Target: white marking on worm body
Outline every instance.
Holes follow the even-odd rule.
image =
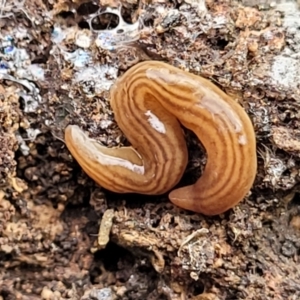
[[[92,153],[96,161],[97,160],[100,164],[104,165],[117,166],[123,167],[132,171],[135,173],[142,175],[144,174],[145,170],[144,171],[144,166],[140,166],[130,162],[131,161],[120,158],[103,154],[98,152],[97,151],[96,153],[97,149],[95,149],[95,152]]]
[[[247,143],[247,137],[244,135],[240,135],[238,140],[239,142],[239,144],[244,145],[248,144]]]
[[[133,163],[128,160],[121,158],[109,155],[102,153],[96,145],[99,144],[95,140],[91,139],[80,130],[78,126],[72,126],[71,130],[71,134],[74,142],[74,144],[81,145],[85,146],[78,148],[82,153],[81,154],[82,157],[89,157],[93,161],[98,161],[101,165],[112,166],[116,166],[125,168],[142,175],[145,173],[145,169],[143,165],[138,165]]]
[[[242,123],[239,117],[231,107],[231,106],[222,99],[218,94],[211,91],[207,88],[203,86],[202,88],[205,92],[205,96],[203,96],[200,100],[198,106],[208,111],[213,115],[219,115],[219,116],[227,119],[231,124],[232,128],[234,132],[239,133],[242,131],[243,127]]]
[[[148,121],[149,123],[152,127],[154,129],[160,133],[166,134],[166,129],[163,123],[159,120],[157,116],[153,114],[149,109],[145,114],[148,118]]]

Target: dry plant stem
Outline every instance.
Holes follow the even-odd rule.
[[[187,149],[180,123],[195,133],[207,151],[208,159],[204,172],[195,184],[173,190],[169,195],[170,200],[179,207],[208,215],[216,215],[226,211],[234,206],[243,199],[253,184],[257,168],[255,133],[250,119],[242,107],[208,80],[176,68],[164,63],[155,61],[146,61],[138,64],[129,70],[119,79],[111,90],[111,105],[115,114],[116,121],[133,147],[113,148],[104,147],[88,137],[78,126],[71,125],[66,128],[65,135],[66,144],[72,154],[87,174],[102,186],[112,191],[120,193],[162,194],[173,188],[179,181],[187,164]]]

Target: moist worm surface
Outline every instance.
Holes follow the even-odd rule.
[[[86,173],[100,185],[109,190],[120,193],[136,193],[154,195],[162,194],[172,189],[180,180],[186,167],[188,159],[187,149],[180,123],[195,133],[205,148],[208,156],[204,172],[195,184],[170,191],[169,198],[173,203],[182,208],[208,215],[217,215],[233,207],[244,198],[254,182],[257,166],[255,133],[250,119],[242,107],[217,87],[209,81],[203,78],[181,70],[164,63],[155,61],[148,61],[137,64],[119,78],[111,90],[111,103],[117,123],[133,147],[111,148],[104,147],[90,138],[76,125],[69,125],[65,131],[65,139],[67,147]]]

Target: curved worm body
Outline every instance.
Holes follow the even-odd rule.
[[[195,133],[205,148],[208,156],[206,167],[202,175],[195,184],[173,190],[169,195],[170,200],[179,207],[208,215],[217,215],[231,208],[244,198],[254,182],[257,166],[255,133],[251,121],[242,107],[209,81],[203,78],[181,70],[161,62],[151,62],[147,61],[136,65],[119,78],[111,90],[111,105],[115,114],[115,118],[119,126],[131,143],[133,147],[109,148],[102,146],[94,140],[88,138],[86,134],[76,126],[70,125],[66,128],[65,139],[68,149],[86,173],[100,185],[112,191],[120,193],[162,194],[172,189],[181,179],[187,164],[187,149],[180,123]]]

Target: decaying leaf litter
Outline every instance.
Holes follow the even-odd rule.
[[[6,0],[0,3],[0,85],[1,95],[0,204],[1,218],[0,237],[1,257],[0,296],[5,299],[298,299],[300,294],[299,253],[299,143],[300,59],[299,9],[296,2],[248,1],[191,1],[181,2],[155,1],[150,3],[125,1],[119,9],[115,1],[85,2],[58,1],[53,2],[27,1],[15,2]],[[109,89],[119,75],[138,62],[149,59],[160,60],[208,78],[240,102],[250,115],[256,130],[259,161],[257,178],[251,193],[242,203],[224,215],[210,218],[177,209],[164,197],[147,197],[139,195],[119,195],[103,190],[85,175],[69,154],[63,142],[64,127],[70,123],[78,125],[99,141],[108,146],[119,146],[127,143],[115,122],[109,103]],[[206,157],[198,142],[190,132],[186,132],[191,159],[181,184],[195,180],[205,165]]]

